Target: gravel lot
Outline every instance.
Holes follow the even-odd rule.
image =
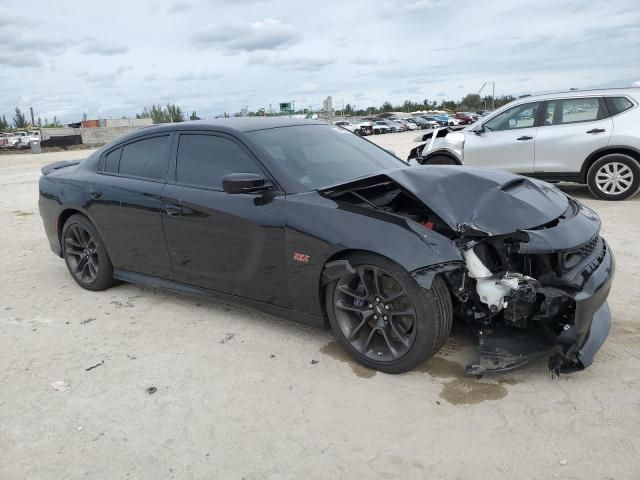
[[[640,255],[638,251],[640,198],[620,203],[595,202],[583,186],[562,187],[600,213],[604,232],[616,254],[619,269],[609,301],[615,318],[612,333],[590,370],[551,381],[544,361],[503,377],[463,378],[460,365],[465,340],[452,338],[438,356],[414,372],[395,376],[372,372],[356,365],[336,347],[332,335],[254,311],[125,284],[101,293],[84,292],[71,280],[63,261],[49,252],[37,206],[39,168],[52,161],[85,157],[86,151],[0,156],[0,479],[121,478],[247,478],[541,478],[640,478],[640,327],[636,310],[640,311]],[[415,133],[370,137],[405,158]]]

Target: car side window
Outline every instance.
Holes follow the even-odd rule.
[[[110,173],[117,173],[119,165],[122,148],[117,149],[112,151],[105,155],[104,164],[102,171]]]
[[[501,131],[528,128],[535,126],[535,121],[539,106],[539,102],[534,102],[515,106],[495,116],[483,124],[484,128],[489,131]]]
[[[214,135],[184,134],[180,136],[177,158],[177,164],[176,179],[179,184],[222,190],[222,180],[225,175],[232,173],[252,173],[263,174],[253,159],[240,146],[230,139]]]
[[[633,107],[634,105],[628,98],[624,97],[605,97],[605,101],[610,114],[612,116],[616,115]]]
[[[140,177],[157,180],[165,180],[168,164],[168,149],[170,141],[170,135],[161,136],[143,139],[123,146],[118,169],[119,174]]]
[[[599,98],[595,97],[589,98],[574,98],[554,100],[547,102],[547,108],[544,125],[556,125],[585,122],[594,121],[605,117],[602,111]]]

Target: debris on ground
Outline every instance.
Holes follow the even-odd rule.
[[[274,358],[277,356],[274,354],[270,354],[270,358]]]
[[[138,358],[134,355],[127,354],[127,356],[130,360],[134,360]]]
[[[313,365],[318,364],[319,362],[318,360],[312,359],[310,363]]]
[[[134,307],[134,304],[128,301],[123,303],[124,302],[116,301],[111,301],[110,303],[116,306],[116,308],[129,308]]]
[[[71,389],[70,381],[66,380],[61,380],[59,381],[53,382],[51,385],[55,390],[60,391],[67,391]]]
[[[94,369],[104,364],[104,360],[103,360],[97,364],[94,365],[84,369],[86,370],[84,371],[89,371]]]
[[[81,321],[80,324],[87,324],[96,320],[96,318],[93,318],[91,317]]]
[[[224,344],[234,338],[235,334],[236,333],[227,333],[225,336],[219,343]]]
[[[146,394],[147,392],[150,396],[151,395],[157,392],[157,388],[153,386],[152,387],[148,387],[146,390]]]
[[[559,464],[564,466],[568,464],[568,460],[566,459],[561,459],[559,462]]]

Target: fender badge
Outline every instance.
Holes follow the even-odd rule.
[[[298,262],[305,263],[309,263],[310,258],[309,255],[304,254],[302,253],[294,252],[293,255],[293,260]]]

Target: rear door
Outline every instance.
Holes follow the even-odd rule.
[[[114,267],[134,272],[147,274],[170,279],[171,270],[164,237],[160,212],[161,204],[161,193],[165,185],[168,168],[170,147],[172,137],[169,133],[144,137],[128,142],[106,152],[101,158],[94,184],[89,187],[90,202],[87,211],[97,228],[105,244]]]
[[[534,169],[536,173],[552,172],[571,173],[576,173],[580,172],[584,160],[593,152],[608,145],[613,128],[612,118],[607,118],[607,111],[602,97],[585,97],[550,100],[545,103],[543,121],[536,137],[535,144],[535,158]]]
[[[484,131],[478,134],[471,131],[466,132],[463,161],[465,165],[498,168],[518,173],[533,173],[534,161],[534,143],[538,132],[537,119],[540,106],[538,101],[514,106],[482,123]]]
[[[267,173],[251,152],[235,138],[221,133],[192,132],[180,134],[173,156],[173,165],[169,183],[163,193],[163,219],[165,235],[175,279],[184,283],[287,307],[289,302],[285,268],[285,196],[276,192],[236,194],[228,194],[222,190],[222,177],[229,173],[259,173],[268,177]]]

